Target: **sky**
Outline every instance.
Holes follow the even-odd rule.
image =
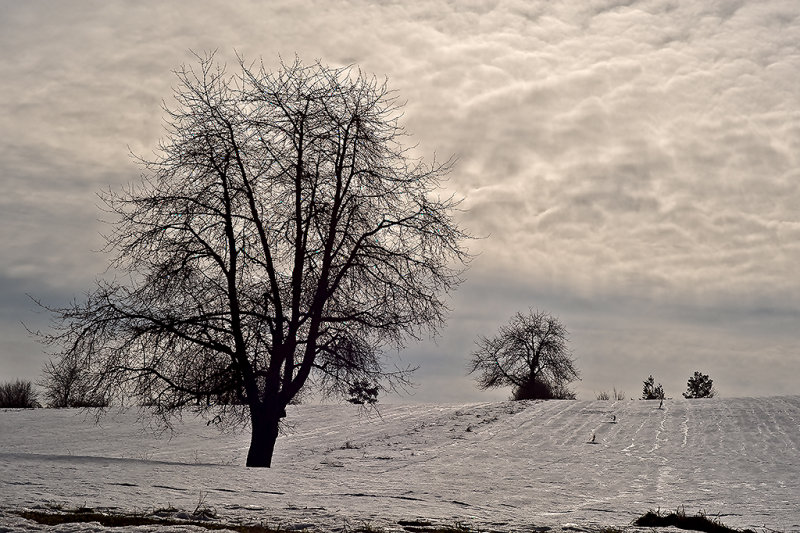
[[[169,102],[176,67],[194,62],[191,51],[217,51],[217,58],[235,65],[236,52],[275,67],[280,57],[354,66],[388,81],[406,105],[403,123],[422,157],[458,158],[446,190],[464,199],[460,225],[481,238],[467,244],[476,255],[461,287],[451,296],[449,322],[436,338],[409,345],[391,357],[418,367],[414,388],[391,401],[466,402],[506,399],[510,390],[479,391],[465,370],[477,335],[491,336],[517,312],[538,309],[558,317],[566,327],[582,379],[573,386],[582,400],[613,388],[639,398],[643,380],[652,374],[670,396],[679,397],[694,370],[710,374],[721,397],[797,394],[800,374],[800,5],[795,1],[682,1],[668,0],[337,2],[67,2],[0,1],[0,185],[0,380],[37,379],[47,356],[25,329],[47,329],[49,319],[27,295],[55,306],[83,297],[106,267],[108,257],[102,253],[104,225],[96,192],[138,181],[141,172],[130,153],[149,155],[163,134],[162,102]]]

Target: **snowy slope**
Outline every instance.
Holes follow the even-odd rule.
[[[685,507],[687,514],[702,511],[717,516],[728,526],[800,531],[800,396],[750,399],[668,400],[660,410],[656,401],[568,401],[499,403],[462,405],[387,405],[365,417],[354,405],[303,405],[290,408],[287,432],[279,441],[272,470],[243,468],[249,438],[244,434],[222,433],[188,417],[173,434],[154,435],[136,421],[136,413],[111,413],[98,425],[81,410],[0,411],[0,511],[0,526],[22,523],[9,510],[46,504],[139,510],[171,506],[193,510],[201,497],[225,519],[334,530],[365,523],[392,529],[398,520],[423,519],[501,531],[530,530],[533,526],[625,526],[649,509]]]

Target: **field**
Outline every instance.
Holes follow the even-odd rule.
[[[168,507],[173,516],[184,516],[199,507],[210,511],[221,521],[323,531],[402,530],[402,524],[440,524],[484,531],[598,530],[611,527],[630,530],[631,521],[649,510],[684,508],[687,514],[703,512],[736,529],[800,531],[800,397],[755,398],[665,401],[662,409],[653,401],[580,401],[512,402],[460,405],[385,405],[367,414],[350,405],[303,405],[290,407],[285,434],[279,440],[272,470],[248,469],[243,466],[249,440],[245,432],[222,433],[189,415],[171,433],[154,434],[133,412],[110,412],[99,424],[80,410],[0,410],[0,532],[45,529],[14,514],[25,508],[45,510],[87,507],[103,512],[148,513]],[[142,526],[110,529],[94,523],[54,526],[56,531],[183,531],[203,528]]]

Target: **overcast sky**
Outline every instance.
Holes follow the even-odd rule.
[[[615,386],[636,398],[649,373],[662,383],[668,396],[679,397],[694,370],[710,373],[721,396],[797,394],[800,381],[800,4],[795,0],[656,0],[353,2],[68,2],[0,1],[0,245],[0,381],[18,378],[37,379],[46,356],[21,324],[47,328],[47,316],[38,312],[25,293],[57,306],[81,297],[106,266],[96,191],[137,180],[140,173],[128,151],[148,155],[162,134],[162,100],[168,100],[175,80],[170,70],[193,60],[190,51],[218,50],[218,58],[234,62],[234,51],[274,66],[280,56],[338,65],[353,64],[388,81],[406,103],[404,124],[423,155],[459,158],[448,187],[466,200],[462,225],[481,238],[469,246],[478,256],[453,300],[449,324],[437,340],[410,345],[398,356],[421,367],[407,401],[454,402],[506,399],[510,391],[480,392],[464,371],[476,335],[491,335],[516,312],[536,308],[558,316],[568,329],[582,379],[575,387],[582,400]]]

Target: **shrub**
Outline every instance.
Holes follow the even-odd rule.
[[[369,405],[374,405],[378,400],[379,387],[375,384],[372,384],[366,380],[357,380],[348,390],[349,397],[347,401],[353,404],[360,405],[368,404]]]
[[[650,511],[636,520],[633,524],[640,527],[674,527],[686,530],[701,531],[707,533],[754,533],[752,530],[746,529],[742,531],[737,530],[724,525],[717,519],[711,519],[703,513],[699,513],[694,516],[687,516],[683,510],[679,508],[676,512],[664,515],[659,512]]]
[[[0,408],[35,408],[41,406],[37,400],[37,394],[33,387],[33,384],[29,381],[16,380],[15,382],[8,382],[0,383]]]
[[[625,395],[623,391],[618,391],[614,386],[612,394],[606,391],[602,391],[596,395],[596,400],[613,400],[618,401],[625,400]]]
[[[542,399],[546,400],[557,399],[575,400],[575,393],[567,389],[565,385],[555,385],[537,378],[527,380],[513,391],[511,399],[515,401],[524,400],[531,400]]]
[[[647,380],[644,381],[642,399],[646,400],[650,400],[657,399],[661,400],[665,399],[665,396],[662,385],[660,383],[656,386],[652,375],[650,375]]]
[[[713,387],[713,380],[709,378],[709,376],[697,371],[695,371],[692,377],[690,377],[687,383],[687,391],[683,393],[683,397],[688,399],[701,398],[711,398],[716,394],[716,390]]]

